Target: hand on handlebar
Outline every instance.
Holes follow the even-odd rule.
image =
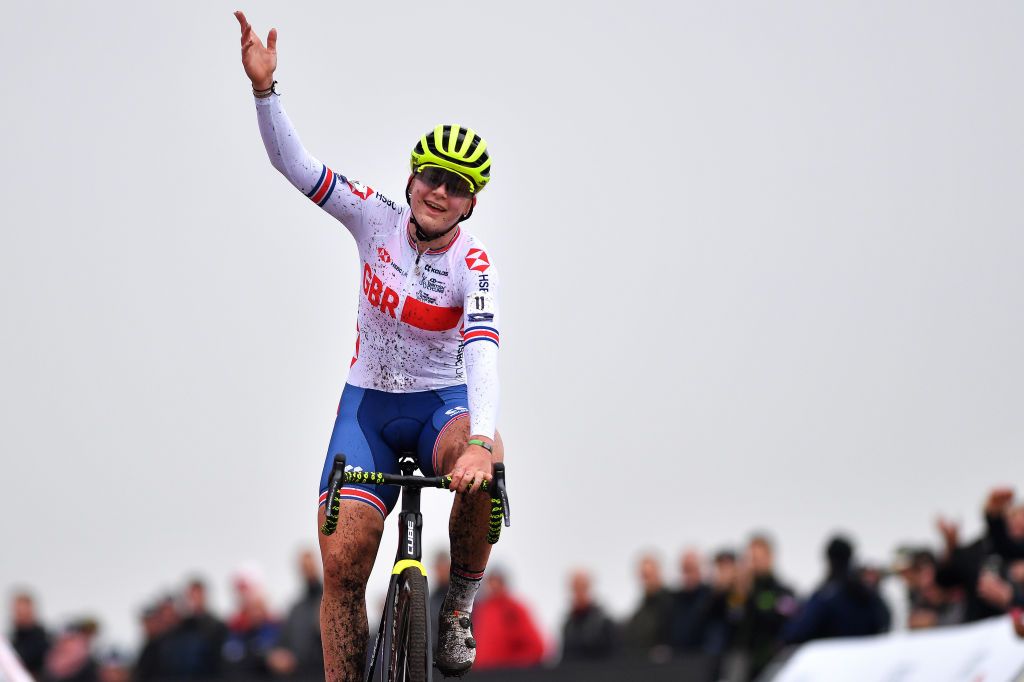
[[[449,489],[456,492],[474,492],[481,489],[483,482],[492,480],[492,466],[491,453],[477,445],[468,445],[456,462],[451,474],[452,479]]]
[[[271,28],[265,46],[248,22],[243,12],[237,10],[234,14],[240,25],[241,29],[242,63],[246,74],[251,81],[254,89],[259,90],[269,89],[273,83],[273,75],[277,65],[277,33],[276,28]]]

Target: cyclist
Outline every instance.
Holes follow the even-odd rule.
[[[318,523],[322,522],[332,455],[343,451],[352,469],[398,472],[396,452],[415,450],[425,475],[451,474],[455,498],[449,524],[452,562],[450,585],[438,625],[437,667],[448,676],[466,673],[476,658],[470,613],[491,550],[486,541],[490,497],[479,493],[479,483],[492,477],[492,463],[504,457],[495,425],[498,400],[497,352],[498,344],[497,275],[482,242],[462,229],[490,177],[490,158],[484,140],[471,129],[453,125],[439,126],[422,137],[413,150],[404,207],[368,186],[335,172],[306,151],[284,111],[273,77],[277,64],[277,31],[272,28],[264,45],[241,12],[234,13],[241,27],[242,63],[253,88],[260,132],[272,165],[312,201],[343,223],[357,241],[362,270],[355,348],[321,478]],[[397,488],[346,485],[341,499],[338,533],[320,540],[325,579],[321,616],[326,678],[330,680],[362,679],[368,632],[364,590],[379,546],[385,518],[397,502]]]

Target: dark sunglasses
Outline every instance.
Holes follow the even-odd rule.
[[[446,189],[448,195],[460,198],[471,198],[474,193],[470,184],[465,178],[445,169],[433,166],[427,166],[419,170],[416,176],[431,189],[435,189],[443,184]]]

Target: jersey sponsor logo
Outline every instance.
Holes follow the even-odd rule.
[[[453,417],[460,414],[468,413],[468,408],[460,406],[444,411],[446,416]]]
[[[437,299],[423,291],[417,291],[415,295],[416,299],[428,303],[435,304],[437,303]]]
[[[383,263],[387,264],[393,262],[390,254],[386,248],[382,246],[383,247],[378,247],[377,252],[379,258]]]
[[[396,310],[400,300],[399,294],[389,287],[384,286],[382,281],[372,271],[368,263],[364,263],[363,280],[363,292],[370,304],[375,308],[379,308],[382,313],[387,313],[393,318],[397,318]]]
[[[374,190],[370,187],[365,185],[358,181],[352,180],[346,180],[347,183],[352,193],[358,196],[362,199],[365,200],[374,194]]]
[[[444,293],[445,289],[444,282],[441,281],[433,277],[429,278],[430,279],[422,278],[420,284],[426,289],[438,293]]]
[[[407,271],[400,266],[396,261],[392,261],[390,264],[393,269],[403,276],[403,277],[407,275]]]
[[[465,345],[464,341],[457,347],[454,371],[455,378],[460,380],[464,378],[464,351]],[[463,330],[460,328],[460,337],[462,336]]]
[[[412,297],[406,297],[399,321],[426,331],[446,331],[458,325],[464,310],[460,307],[444,307],[417,300]],[[384,284],[380,278],[374,274],[369,264],[364,262],[362,291],[368,302],[374,307],[393,318],[398,319],[397,309],[401,300],[397,292]]]
[[[470,249],[465,259],[466,264],[468,269],[475,271],[482,272],[486,271],[490,265],[489,259],[486,253],[480,249]]]
[[[489,292],[489,275],[481,273],[478,277],[478,288],[480,291]]]
[[[394,202],[394,201],[386,197],[379,192],[375,192],[375,198],[382,203],[388,206],[393,210],[398,210],[398,208]]]
[[[446,277],[450,274],[447,270],[443,270],[434,267],[428,263],[424,264],[424,271],[440,276]]]

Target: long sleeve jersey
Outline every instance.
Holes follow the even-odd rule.
[[[277,95],[255,99],[260,132],[272,165],[313,202],[341,222],[356,240],[360,259],[361,278],[355,350],[347,382],[359,387],[394,393],[412,393],[467,383],[472,433],[493,438],[498,405],[497,349],[499,344],[498,275],[483,243],[460,227],[448,246],[419,254],[409,232],[410,209],[395,202],[366,185],[339,174],[312,156],[303,146]]]

